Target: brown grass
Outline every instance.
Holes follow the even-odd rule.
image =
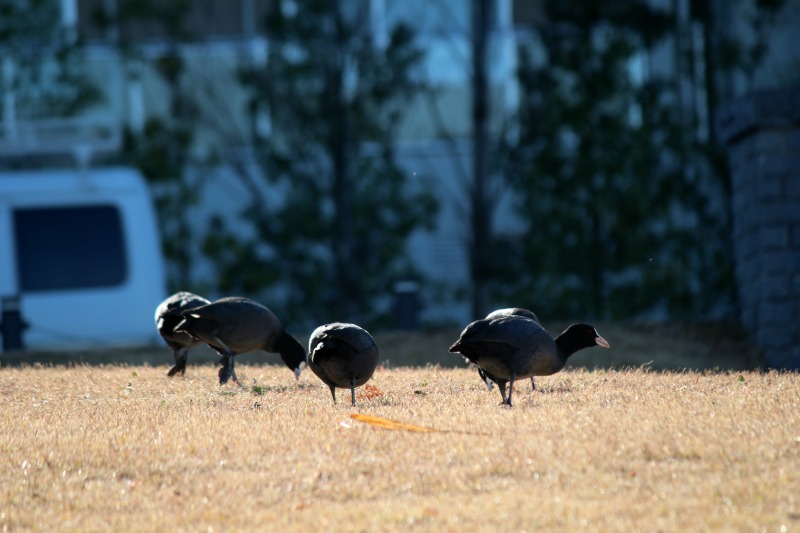
[[[492,530],[515,531],[583,529],[609,531],[745,530],[796,531],[800,528],[800,378],[797,373],[723,372],[657,372],[646,370],[570,370],[537,381],[541,390],[531,394],[529,382],[519,383],[513,410],[500,407],[498,390],[487,392],[474,369],[380,368],[351,409],[342,390],[339,405],[332,405],[327,388],[308,371],[296,382],[287,368],[247,364],[243,357],[237,369],[245,388],[218,385],[212,366],[190,365],[186,378],[166,378],[167,360],[160,367],[137,366],[13,367],[0,372],[0,530],[132,531],[349,530],[376,531],[414,529],[436,531]],[[356,412],[440,430],[426,433],[378,428],[350,418]]]

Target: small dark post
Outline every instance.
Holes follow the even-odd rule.
[[[410,280],[401,280],[394,284],[393,312],[397,329],[401,330],[410,331],[418,330],[420,327],[420,313],[422,306],[419,295],[419,285],[416,281]]]
[[[0,323],[0,332],[3,338],[2,344],[4,352],[24,349],[22,332],[29,326],[22,318],[20,310],[20,300],[19,296],[4,296],[2,299],[2,316]]]

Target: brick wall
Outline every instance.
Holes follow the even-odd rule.
[[[751,333],[763,351],[767,364],[774,368],[800,369],[800,89],[758,92],[722,107],[716,118],[719,138],[726,145],[732,174],[733,240],[742,323]]]

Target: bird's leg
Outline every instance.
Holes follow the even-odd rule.
[[[333,403],[336,404],[335,390],[335,386],[333,385],[329,385],[330,389],[333,400]]]
[[[220,361],[222,367],[219,371],[219,379],[220,385],[225,384],[232,376],[234,383],[238,384],[238,379],[236,376],[234,366],[234,361],[235,353],[223,342],[215,335],[213,346],[222,357]]]
[[[174,351],[174,356],[175,364],[169,371],[167,375],[171,377],[179,373],[183,376],[185,373],[187,360],[188,358],[188,348],[185,347],[178,350]]]
[[[509,386],[508,397],[506,404],[510,407],[512,406],[512,399],[513,389],[515,378],[515,373],[512,372],[510,376]]]
[[[498,388],[500,392],[502,399],[502,404],[507,404],[506,393],[505,391],[507,382],[503,380],[498,379],[497,382]]]
[[[355,397],[355,383],[356,379],[355,376],[351,375],[350,379],[351,383],[351,394],[352,406],[356,407],[355,406],[356,404]]]
[[[235,371],[234,364],[234,358],[232,355],[229,359],[230,372],[232,381],[238,386],[242,386],[239,381]]]
[[[239,385],[238,377],[236,376],[234,362],[234,354],[230,354],[225,356],[221,362],[222,363],[222,367],[219,372],[220,385],[227,383],[228,380],[232,378],[233,382],[238,385]]]
[[[485,383],[488,391],[491,391],[493,386],[493,382],[492,381],[486,373],[480,368],[478,368],[479,375],[481,378]]]
[[[534,381],[534,377],[532,375],[531,379],[531,383],[532,391],[533,393],[536,389]]]

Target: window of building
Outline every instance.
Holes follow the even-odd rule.
[[[18,278],[21,292],[30,292],[112,286],[122,284],[127,275],[127,265],[122,224],[119,210],[111,205],[92,205],[92,206],[16,209],[13,214]]]

